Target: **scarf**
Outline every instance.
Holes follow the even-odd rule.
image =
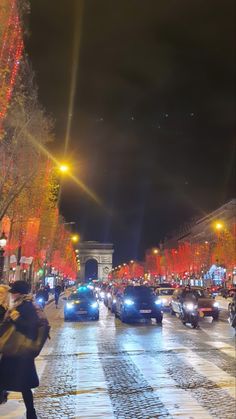
[[[24,301],[33,301],[33,296],[28,294],[22,294],[15,300],[13,305],[9,308],[5,314],[4,319],[5,320],[6,320],[10,317],[9,316],[12,311],[17,310],[17,307],[21,305]]]

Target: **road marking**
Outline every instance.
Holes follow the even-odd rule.
[[[210,419],[212,416],[208,414],[207,410],[202,407],[187,391],[178,388],[175,381],[171,378],[161,364],[159,363],[153,358],[145,354],[140,354],[137,356],[129,353],[129,356],[142,373],[154,391],[157,395],[168,411],[170,415],[174,418]]]
[[[231,357],[236,358],[236,352],[235,347],[224,342],[218,341],[208,341],[210,342],[206,342],[206,344],[213,346],[213,347],[218,349],[222,352]]]
[[[113,419],[113,409],[109,395],[106,381],[101,362],[99,358],[97,343],[94,346],[94,351],[92,355],[89,352],[92,349],[88,347],[88,352],[89,353],[85,353],[85,347],[78,345],[78,352],[83,352],[83,355],[78,356],[74,367],[77,374],[77,389],[76,393],[77,397],[77,407],[76,411],[81,412],[77,419],[92,419],[91,410],[91,406],[93,406],[93,411],[97,411],[97,416],[93,417],[101,417],[104,419]]]
[[[212,381],[218,386],[229,393],[232,398],[236,399],[235,386],[236,382],[235,378],[231,376],[218,367],[212,362],[206,360],[199,356],[191,350],[187,350],[186,354],[178,354],[178,356],[183,362],[187,363],[194,368],[196,372],[206,377]]]

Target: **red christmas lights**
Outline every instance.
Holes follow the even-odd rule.
[[[7,110],[13,91],[23,50],[23,35],[18,11],[17,0],[1,0],[0,13],[0,26],[1,30],[0,35],[0,131],[1,129],[2,121],[6,114]]]

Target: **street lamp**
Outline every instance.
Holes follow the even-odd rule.
[[[80,238],[78,234],[73,234],[75,235],[72,235],[71,239],[73,243],[77,243],[78,242]]]
[[[215,227],[213,228],[219,232],[224,228],[224,226],[223,222],[219,221],[216,221],[213,226]]]
[[[66,164],[64,163],[60,165],[59,168],[60,172],[63,174],[68,173],[69,169],[69,166]]]
[[[7,241],[7,237],[3,231],[0,238],[0,281],[4,280],[3,279],[4,262],[4,249],[6,245]]]

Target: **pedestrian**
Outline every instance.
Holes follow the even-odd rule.
[[[9,292],[10,287],[6,285],[0,284],[0,324],[1,324],[8,309],[9,305],[9,295],[8,290]],[[0,390],[0,404],[6,403],[8,394],[7,391],[3,390]],[[0,356],[1,358],[1,354]]]
[[[47,293],[48,298],[47,301],[48,301],[51,288],[50,288],[49,284],[46,284],[45,289]]]
[[[4,391],[12,391],[21,392],[26,408],[26,419],[38,419],[34,407],[33,395],[31,389],[39,386],[39,380],[37,374],[33,355],[19,355],[9,356],[5,353],[0,360],[0,393]],[[29,287],[26,281],[19,280],[14,283],[9,291],[11,294],[13,302],[12,307],[5,313],[4,321],[9,321],[14,324],[16,330],[34,341],[37,337],[38,329],[38,318],[35,306],[33,305],[32,298],[29,294]]]
[[[61,287],[58,283],[58,286],[57,284],[54,291],[54,295],[56,308],[58,308],[58,304],[61,291]]]
[[[72,292],[73,291],[69,288],[66,288],[65,291],[65,295],[66,299],[68,299]]]

